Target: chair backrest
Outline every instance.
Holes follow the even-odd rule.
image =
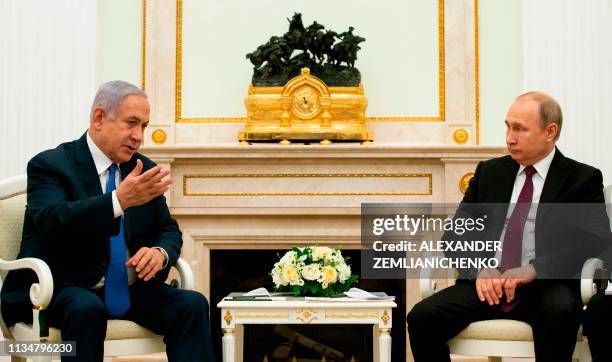
[[[611,227],[612,229],[612,184],[607,186],[604,189],[604,195],[608,214],[610,221]]]
[[[16,259],[19,251],[21,239],[26,201],[26,196],[27,178],[25,174],[0,181],[0,259],[8,261]]]

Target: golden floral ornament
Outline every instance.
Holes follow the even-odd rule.
[[[464,129],[457,129],[453,134],[453,138],[456,144],[465,144],[468,140],[469,136],[468,132]]]
[[[390,319],[390,316],[387,310],[385,310],[381,316],[381,319],[385,325],[387,325]]]
[[[161,129],[157,129],[152,132],[151,137],[154,143],[155,142],[157,144],[162,144],[166,141],[167,137],[167,135],[165,131]]]
[[[317,315],[318,311],[313,309],[305,308],[307,309],[298,309],[297,311],[298,315],[295,319],[305,324],[307,324],[315,320],[319,319]]]
[[[472,178],[474,175],[474,173],[473,172],[469,172],[462,176],[462,177],[459,182],[459,188],[462,193],[465,194],[469,186],[469,183]]]
[[[224,321],[225,321],[227,325],[230,325],[233,318],[230,311],[228,310],[225,315],[224,317]]]

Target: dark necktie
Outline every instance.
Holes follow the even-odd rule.
[[[501,272],[521,266],[522,245],[523,233],[524,228],[531,206],[533,195],[533,185],[532,176],[537,172],[533,166],[528,166],[523,170],[526,176],[524,184],[520,193],[516,204],[507,225],[503,245],[501,263]]]
[[[503,273],[508,270],[521,266],[522,252],[523,233],[527,218],[530,210],[533,197],[533,185],[532,176],[537,172],[533,166],[529,166],[524,169],[526,177],[524,184],[520,193],[516,204],[507,225],[503,243],[501,263],[501,272]],[[515,291],[515,299],[508,303],[504,303],[500,305],[500,309],[504,312],[508,312],[514,308],[519,302],[519,296]]]
[[[124,230],[123,217],[121,217],[119,234],[115,236],[110,237],[110,250],[108,267],[105,276],[105,303],[107,311],[110,316],[115,318],[123,316],[130,306],[130,302],[128,286],[127,271],[125,264],[126,260],[126,250]],[[108,194],[116,189],[115,176],[117,169],[117,165],[113,163],[109,168],[109,175],[106,191]]]

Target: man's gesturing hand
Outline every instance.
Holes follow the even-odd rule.
[[[142,247],[128,260],[126,262],[126,267],[135,267],[135,270],[139,278],[148,281],[155,276],[158,271],[161,270],[165,261],[165,258],[161,251],[155,248]]]
[[[499,304],[503,293],[502,288],[501,273],[496,269],[487,268],[480,271],[477,277],[475,285],[478,296],[481,302],[487,301],[489,305]]]
[[[141,174],[143,167],[142,160],[137,160],[136,166],[132,171],[120,184],[116,190],[116,195],[122,209],[125,210],[130,207],[142,205],[155,198],[161,195],[168,190],[172,182],[170,178],[164,180],[165,177],[169,175],[169,171],[162,168],[158,165]]]

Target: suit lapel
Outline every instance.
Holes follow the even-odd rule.
[[[540,198],[540,203],[554,203],[569,174],[565,170],[567,163],[566,159],[561,152],[557,149],[548,172],[542,191]]]
[[[94,161],[86,141],[86,133],[77,142],[75,160],[75,169],[84,187],[86,194],[90,197],[100,195],[103,193],[100,183],[99,176],[96,169]]]
[[[511,158],[512,157],[507,157],[503,163],[503,166],[500,171],[500,176],[501,176],[497,182],[496,188],[497,190],[497,196],[495,202],[505,203],[509,203],[511,198],[514,186],[515,181],[519,167],[518,163]]]

